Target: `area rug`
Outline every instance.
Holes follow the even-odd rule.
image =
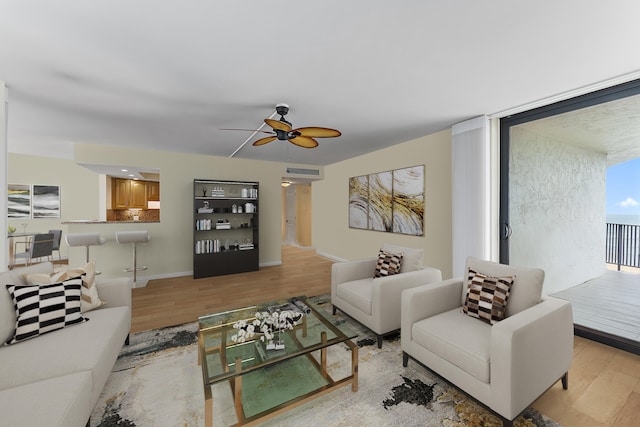
[[[356,322],[338,313],[338,321],[347,323],[359,336],[355,339],[359,347],[359,372],[358,391],[353,393],[350,386],[343,387],[262,423],[263,427],[304,427],[393,426],[496,427],[503,425],[499,419],[458,391],[446,382],[430,373],[414,361],[409,361],[408,367],[403,368],[399,336],[385,340],[381,349],[377,348],[375,336]],[[201,369],[197,362],[197,323],[132,334],[129,346],[124,346],[91,417],[91,425],[99,427],[195,427],[204,426],[204,400]],[[227,382],[213,387],[213,402],[214,426],[227,426],[236,422],[229,386]],[[328,369],[335,380],[350,372],[350,352],[344,344],[330,347],[328,354]],[[515,422],[516,427],[562,427],[557,423],[530,407]],[[330,303],[328,296],[320,296],[313,299],[329,313]]]

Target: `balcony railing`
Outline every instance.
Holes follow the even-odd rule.
[[[635,225],[606,223],[606,263],[617,265],[619,271],[621,266],[640,267],[640,225]]]

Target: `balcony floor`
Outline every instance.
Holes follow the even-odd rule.
[[[573,309],[574,323],[576,335],[582,336],[640,354],[640,269],[626,269],[629,271],[615,271],[609,270],[602,276],[554,294],[551,296],[570,301]]]

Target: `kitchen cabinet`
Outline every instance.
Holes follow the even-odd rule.
[[[160,190],[159,188],[160,184],[159,182],[147,181],[146,184],[147,197],[147,201],[160,201]]]
[[[147,205],[147,190],[145,181],[123,179],[119,178],[113,178],[112,185],[112,209],[120,210],[127,209],[146,209]]]

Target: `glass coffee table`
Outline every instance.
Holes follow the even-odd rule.
[[[284,344],[284,349],[266,349],[258,334],[243,342],[234,342],[232,338],[239,331],[232,325],[241,320],[254,321],[256,312],[264,312],[275,306],[290,303],[293,299],[280,300],[254,306],[199,317],[198,348],[198,360],[202,367],[205,401],[205,427],[213,427],[212,385],[225,381],[229,384],[237,419],[236,425],[253,425],[300,405],[340,387],[351,384],[352,391],[356,393],[358,386],[358,346],[351,341],[358,335],[342,324],[336,324],[336,319],[308,298],[302,296],[294,298],[306,305],[309,311],[293,329],[284,331],[279,337]],[[327,371],[327,348],[340,343],[346,344],[351,351],[351,372],[341,379],[333,379]]]

